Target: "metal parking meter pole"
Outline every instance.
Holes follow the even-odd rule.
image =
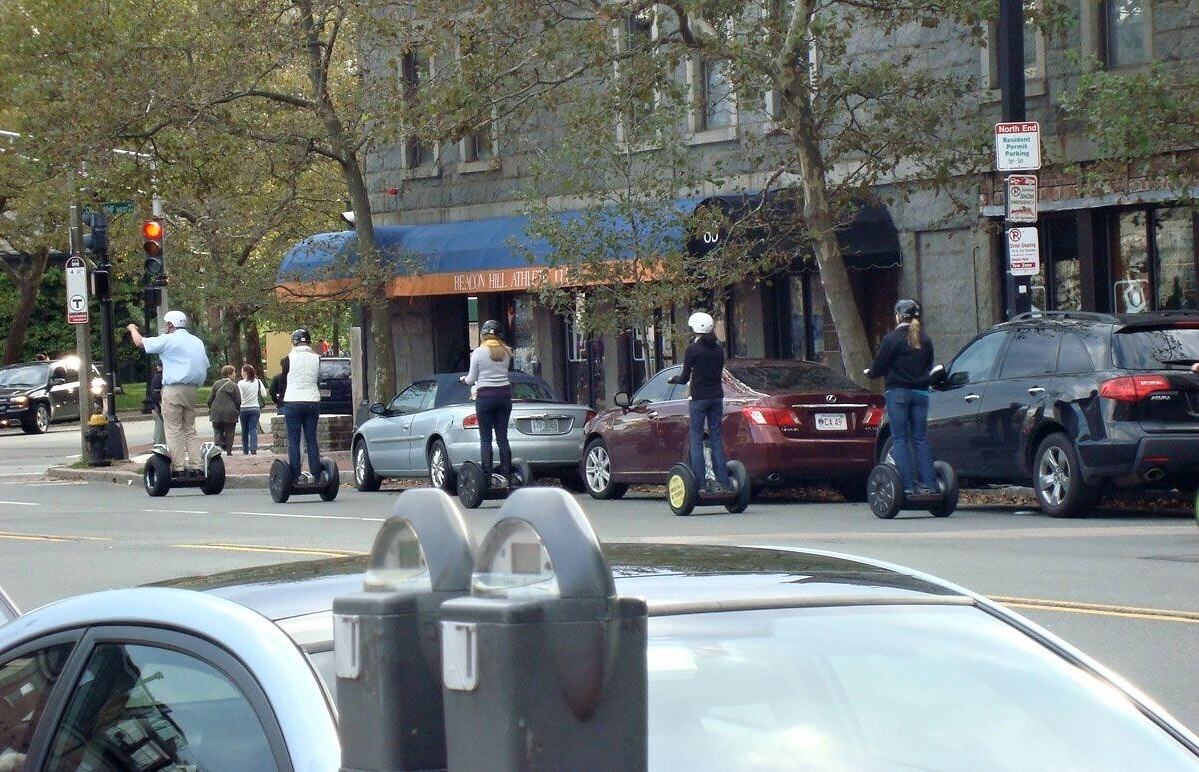
[[[439,639],[439,608],[444,601],[467,594],[473,568],[473,544],[460,512],[448,494],[435,488],[404,491],[374,542],[363,592],[337,598],[333,605],[337,698],[342,754],[342,772],[394,772],[400,770],[445,770],[446,760]]]
[[[616,596],[613,576],[590,524],[575,499],[558,488],[523,488],[507,499],[479,550],[469,596],[445,602],[442,607],[442,660],[447,751],[450,770],[488,770],[493,771],[572,769],[637,771],[647,769],[647,609],[643,600]]]

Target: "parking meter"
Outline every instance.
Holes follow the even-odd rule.
[[[392,516],[382,525],[373,545],[362,592],[334,599],[334,645],[343,772],[392,772],[396,770],[443,770],[446,762],[438,634],[438,608],[444,600],[468,593],[473,564],[473,543],[455,503],[445,492],[434,489],[407,490],[398,497]]]
[[[644,600],[616,597],[613,577],[592,527],[573,497],[556,488],[525,488],[512,493],[498,513],[477,554],[470,595],[445,602],[442,607],[442,668],[448,763],[451,770],[645,770],[647,763],[647,612]]]

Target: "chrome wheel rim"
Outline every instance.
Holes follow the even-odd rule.
[[[443,487],[446,477],[446,459],[444,449],[439,445],[434,448],[430,461],[430,474],[433,485],[438,488]]]
[[[1042,455],[1038,468],[1038,489],[1043,501],[1052,506],[1060,506],[1069,494],[1070,476],[1069,462],[1064,450],[1056,446],[1052,446]]]
[[[49,411],[43,406],[39,406],[36,412],[35,420],[37,428],[40,432],[46,432],[48,429],[50,421]]]
[[[593,491],[601,491],[609,485],[611,478],[609,454],[603,446],[597,445],[592,447],[588,454],[585,467],[585,471],[588,487]]]
[[[354,470],[356,482],[361,485],[365,479],[366,471],[366,454],[365,447],[360,445],[355,456]]]

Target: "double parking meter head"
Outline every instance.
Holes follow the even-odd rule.
[[[595,534],[575,499],[558,488],[523,488],[506,500],[479,548],[468,596],[445,601],[441,608],[441,635],[447,758],[451,769],[525,770],[530,769],[645,769],[647,756],[646,607],[643,600],[617,598],[612,574]]]
[[[446,768],[445,740],[438,633],[439,608],[445,600],[468,593],[473,569],[473,544],[458,508],[444,492],[433,489],[404,491],[374,542],[362,592],[335,599],[333,606],[337,696],[344,772],[380,772],[396,770],[438,770]]]

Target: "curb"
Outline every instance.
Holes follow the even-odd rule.
[[[46,469],[46,476],[52,479],[109,483],[129,485],[135,483],[140,485],[142,481],[142,474],[136,471],[98,467],[94,468],[79,468],[55,466]],[[225,488],[257,489],[267,489],[269,485],[269,475],[264,473],[257,474],[229,475],[226,478]]]

